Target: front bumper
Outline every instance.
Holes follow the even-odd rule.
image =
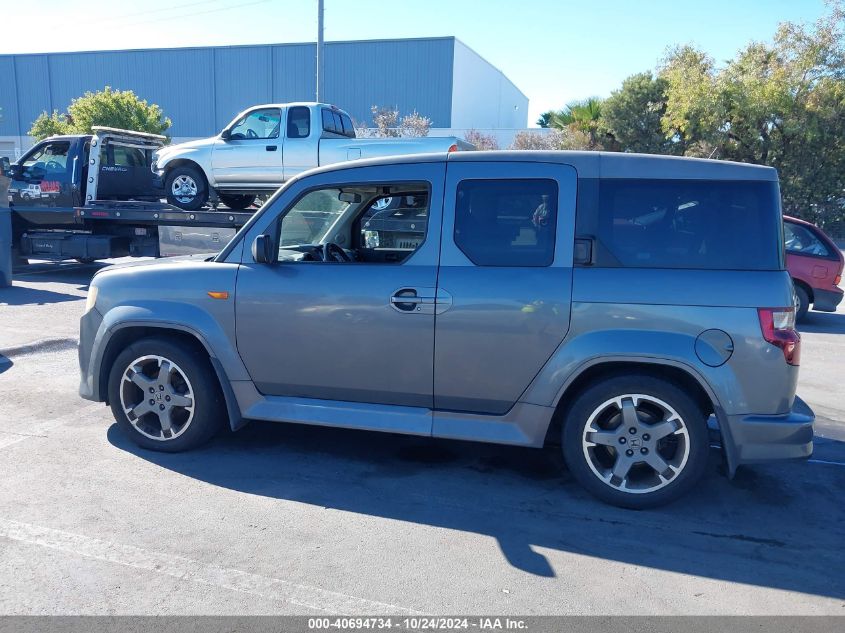
[[[92,363],[92,352],[98,331],[102,322],[103,318],[99,311],[94,307],[81,317],[80,324],[80,335],[78,349],[78,355],[80,370],[80,379],[79,394],[82,398],[95,401],[103,401],[103,397],[99,392],[98,376]]]
[[[838,288],[829,290],[813,288],[813,309],[818,311],[829,312],[835,312],[837,307],[843,301],[843,290]]]
[[[805,402],[796,396],[791,411],[781,415],[749,415],[729,416],[730,435],[732,440],[735,465],[785,460],[802,460],[811,457],[813,449],[813,427],[815,416],[813,412]]]

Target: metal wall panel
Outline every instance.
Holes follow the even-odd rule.
[[[374,105],[398,108],[402,115],[415,110],[430,118],[434,127],[451,127],[452,66],[454,47],[454,37],[422,40],[393,40],[362,42],[334,42],[326,45],[326,77],[324,83],[325,101],[336,104],[346,110],[358,121],[371,123],[370,108]]]
[[[14,56],[2,56],[0,60],[0,136],[18,136],[18,99],[15,75]]]
[[[87,91],[100,90],[107,85],[120,90],[131,89],[142,98],[159,105],[174,123],[168,134],[177,137],[201,137],[215,134],[239,111],[252,104],[264,102],[312,101],[315,94],[315,44],[308,44],[271,45],[0,56],[0,105],[3,109],[0,135],[25,135],[32,121],[42,111],[54,109],[65,111],[71,100]],[[404,114],[415,110],[431,118],[434,127],[451,127],[454,38],[441,38],[327,43],[323,100],[348,110],[359,122],[370,123],[372,105],[396,107]],[[498,86],[490,86],[491,99],[498,94]]]
[[[212,130],[207,130],[202,135],[207,136],[223,128],[236,114],[252,105],[273,101],[272,86],[272,51],[269,46],[212,48],[214,57],[214,87],[216,110],[213,114],[215,123]]]
[[[175,123],[168,133],[180,136],[206,136],[214,129],[213,49],[171,49],[162,50],[53,54],[48,56],[53,107],[64,111],[72,100],[87,91],[101,90],[106,86],[122,90],[132,90],[141,98],[161,106],[165,114]],[[18,83],[20,89],[31,79],[19,76]]]

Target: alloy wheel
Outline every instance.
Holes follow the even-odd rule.
[[[653,396],[642,394],[625,394],[608,400],[596,407],[588,419],[582,435],[582,447],[587,463],[593,474],[610,487],[626,493],[642,494],[656,491],[675,481],[686,466],[690,453],[689,433],[685,421],[669,404]]]
[[[197,197],[198,191],[198,187],[196,181],[190,176],[184,174],[175,177],[171,185],[171,192],[174,198],[181,203],[186,204],[190,202]]]
[[[128,420],[139,433],[151,439],[159,441],[168,441],[180,436],[188,429],[194,417],[194,404],[195,400],[193,388],[186,374],[177,364],[162,356],[154,355],[146,355],[136,359],[129,364],[123,374],[119,390],[121,406]]]

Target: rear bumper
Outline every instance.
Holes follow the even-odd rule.
[[[813,309],[819,311],[830,312],[834,312],[843,299],[843,290],[837,288],[829,290],[813,288]]]
[[[791,412],[780,415],[751,415],[729,416],[730,434],[734,447],[735,465],[786,460],[802,460],[811,457],[813,449],[813,435],[814,413],[806,403],[796,396]]]

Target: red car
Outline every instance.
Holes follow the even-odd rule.
[[[793,217],[784,216],[784,231],[787,269],[793,279],[796,295],[797,319],[803,319],[811,305],[815,311],[834,312],[843,298],[843,290],[838,287],[843,270],[843,254],[832,240],[813,224]]]

